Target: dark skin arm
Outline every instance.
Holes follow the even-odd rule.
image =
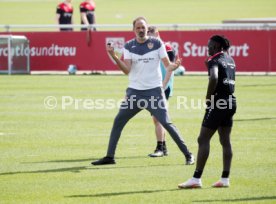
[[[215,66],[211,68],[210,71],[209,81],[207,90],[206,99],[207,102],[211,100],[211,96],[215,91],[218,81],[218,68],[219,67]]]

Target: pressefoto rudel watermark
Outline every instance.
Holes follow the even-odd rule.
[[[152,96],[147,100],[145,99],[140,99],[133,95],[128,98],[119,100],[114,99],[86,98],[75,98],[71,96],[64,96],[58,97],[52,96],[48,96],[44,98],[44,107],[49,110],[54,109],[69,110],[67,109],[80,110],[105,110],[120,109],[118,108],[125,109],[132,109],[136,106],[141,109],[146,109],[149,107],[152,109],[162,108],[160,109],[168,108],[170,105],[169,101],[164,100],[160,100]],[[215,100],[215,97],[212,95],[210,100],[190,98],[186,96],[176,96],[176,109],[179,110],[202,109],[207,109],[206,101],[209,104],[208,108],[215,109],[213,108],[222,109],[232,109],[232,103],[234,99],[233,96],[229,96],[228,98]]]
[[[177,96],[177,109],[187,109],[185,110],[192,109],[203,109],[207,108],[207,103],[209,104],[208,107],[208,108],[215,109],[213,108],[222,109],[232,109],[233,107],[233,102],[234,98],[231,94],[228,98],[226,98],[215,100],[215,96],[213,95],[212,94],[211,99],[206,100],[189,98],[185,96]]]
[[[98,99],[86,98],[75,98],[71,96],[61,96],[60,98],[52,96],[48,96],[44,98],[44,107],[47,109],[55,109],[60,108],[63,110],[69,109],[82,110],[108,110],[121,108],[122,109],[132,109],[135,107],[137,107],[141,109],[148,109],[146,108],[150,107],[153,109],[162,108],[166,108],[167,106],[167,102],[163,100],[159,100],[153,96],[151,96],[148,100],[144,99],[139,99],[134,95],[133,95],[126,99],[117,100],[115,99],[102,99],[96,98]]]

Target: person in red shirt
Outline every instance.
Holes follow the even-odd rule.
[[[95,20],[95,9],[96,5],[94,1],[95,0],[84,0],[80,5],[81,23],[81,24],[88,25],[92,25],[96,23]],[[94,27],[93,26],[92,30],[96,31],[96,28]],[[81,28],[81,30],[87,30],[87,28]]]
[[[72,19],[73,13],[73,7],[71,3],[72,0],[65,0],[65,1],[61,3],[57,6],[56,13],[56,20],[57,24],[62,25],[73,24],[73,17]],[[74,29],[72,28],[60,28],[60,31],[71,31]]]

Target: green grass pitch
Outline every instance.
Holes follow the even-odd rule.
[[[276,182],[275,175],[276,110],[275,105],[276,97],[275,92],[276,88],[275,77],[263,76],[237,76],[236,94],[238,101],[238,109],[236,114],[232,136],[232,142],[234,154],[231,176],[231,187],[227,189],[213,189],[209,186],[220,177],[222,164],[222,155],[217,133],[212,139],[210,156],[202,179],[204,188],[196,190],[178,190],[176,185],[192,176],[195,166],[184,166],[184,158],[171,138],[167,137],[169,152],[169,157],[152,159],[146,156],[152,152],[155,146],[154,126],[147,110],[142,112],[129,122],[124,130],[119,143],[116,156],[118,164],[107,166],[91,166],[90,162],[105,155],[112,123],[118,110],[85,109],[80,100],[110,99],[119,100],[124,98],[124,92],[128,81],[126,76],[86,76],[1,76],[0,85],[0,187],[0,203],[114,203],[228,203],[275,203],[276,199],[275,186]],[[196,155],[197,147],[197,138],[204,110],[199,108],[191,109],[177,108],[177,96],[184,96],[191,100],[204,99],[207,82],[207,76],[185,76],[175,78],[175,90],[174,95],[170,100],[170,114],[173,121],[183,135],[192,152]],[[62,95],[79,100],[78,106],[72,105],[62,109],[61,104]],[[57,107],[53,109],[47,109],[44,104],[44,99],[48,96],[53,96],[57,98]]]

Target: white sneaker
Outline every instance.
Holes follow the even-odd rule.
[[[202,186],[202,184],[201,179],[193,178],[192,178],[187,181],[183,183],[179,184],[178,183],[178,188],[184,189],[195,188],[201,188]]]
[[[163,157],[164,155],[163,151],[161,150],[156,149],[155,152],[148,155],[150,157]]]
[[[212,185],[212,187],[217,188],[225,187],[229,187],[230,185],[229,178],[221,178],[221,179]]]
[[[193,155],[191,154],[189,158],[186,158],[186,165],[193,165],[195,163],[195,159]]]

